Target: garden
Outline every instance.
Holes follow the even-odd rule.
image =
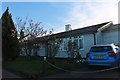
[[[64,72],[65,71],[56,68],[50,65],[46,62],[45,62],[43,58],[28,59],[25,57],[20,57],[15,60],[13,62],[12,60],[10,61],[11,60],[4,62],[3,63],[3,67],[9,71],[10,71],[19,75],[20,75],[25,78],[44,77],[49,75],[53,75],[55,74]],[[53,59],[55,60],[51,59],[47,59],[47,61],[55,66],[56,66],[63,69],[71,71],[79,69],[84,66],[84,63],[80,62],[77,63],[75,60],[71,63],[69,63],[67,59]]]

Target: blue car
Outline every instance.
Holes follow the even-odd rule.
[[[120,48],[116,46],[113,44],[109,44],[107,45],[98,45],[92,46],[90,50],[87,54],[86,56],[87,56],[86,60],[88,67],[95,66],[108,66],[112,67],[117,66],[120,64]]]

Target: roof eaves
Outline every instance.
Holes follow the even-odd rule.
[[[83,35],[84,34],[93,33],[97,32],[98,29],[105,25],[109,23],[110,22],[104,22],[106,23],[102,23],[94,25],[89,26],[82,28],[77,29],[68,31],[55,34],[53,34],[49,36],[51,40],[54,35],[56,38],[62,38],[75,35],[79,34]],[[43,36],[46,37],[47,39],[47,36]],[[41,38],[40,37],[40,39],[41,39]]]

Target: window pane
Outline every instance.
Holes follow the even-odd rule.
[[[75,39],[74,42],[74,49],[78,49],[78,39]]]
[[[78,36],[74,36],[75,39],[79,37]]]
[[[79,48],[82,49],[83,49],[83,39],[79,39]]]
[[[64,41],[64,50],[67,50],[67,41]]]

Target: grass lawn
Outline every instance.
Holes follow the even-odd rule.
[[[3,62],[3,67],[12,71],[18,72],[19,73],[23,75],[28,78],[28,77],[35,76],[33,75],[42,76],[40,77],[50,75],[54,74],[59,73],[62,71],[60,70],[59,70],[53,67],[48,64],[43,62],[43,59],[39,58],[35,59],[18,58],[14,61],[11,61]],[[79,69],[82,65],[78,63],[67,63],[67,60],[55,59],[53,63],[54,64],[59,67],[70,70]]]

